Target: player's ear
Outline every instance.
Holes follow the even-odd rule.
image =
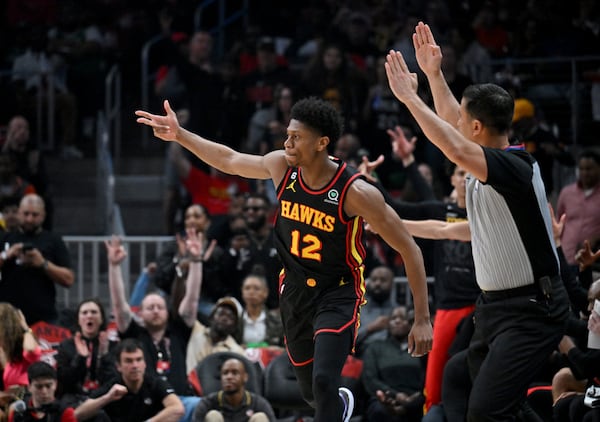
[[[317,147],[319,151],[326,150],[327,150],[327,147],[330,142],[330,138],[327,136],[321,136],[318,140],[318,145]]]

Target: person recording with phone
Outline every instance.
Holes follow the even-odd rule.
[[[22,310],[28,323],[33,324],[39,321],[54,323],[58,317],[56,306],[56,291],[55,284],[68,288],[74,284],[74,274],[71,268],[69,252],[62,238],[48,231],[44,230],[42,226],[46,215],[44,201],[38,194],[28,194],[23,197],[19,205],[19,230],[3,233],[0,238],[0,297],[5,301]]]

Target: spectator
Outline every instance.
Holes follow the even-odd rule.
[[[0,244],[4,245],[4,250],[0,255],[0,267],[2,279],[0,286],[0,297],[22,310],[28,322],[32,324],[41,320],[51,323],[56,322],[58,317],[56,306],[56,291],[55,284],[68,288],[74,284],[74,274],[70,267],[70,257],[66,245],[60,237],[42,228],[45,217],[45,205],[43,200],[39,195],[30,194],[23,197],[19,206],[20,227],[18,231],[5,233],[0,238]]]
[[[20,197],[12,196],[3,198],[0,202],[0,209],[1,217],[0,224],[2,227],[2,231],[7,232],[12,232],[18,230],[20,225],[19,216],[19,207]]]
[[[278,310],[268,310],[266,307],[266,302],[269,292],[267,283],[265,277],[260,275],[250,274],[244,279],[241,290],[244,307],[240,320],[242,345],[246,347],[256,347],[273,346],[284,347],[283,330],[280,314]]]
[[[215,302],[228,290],[222,278],[222,267],[221,260],[224,253],[222,249],[216,245],[212,245],[215,241],[209,241],[208,232],[211,226],[211,218],[205,207],[199,204],[194,204],[186,208],[184,218],[185,230],[191,229],[202,235],[203,243],[202,247],[206,250],[210,244],[213,252],[205,258],[202,267],[202,274],[203,280],[202,289],[198,306],[200,314],[207,316],[213,308]],[[176,233],[176,240],[165,248],[159,257],[157,263],[157,268],[150,280],[159,288],[173,299],[173,287],[177,278],[185,280],[187,276],[191,258],[187,250],[185,233]]]
[[[389,315],[389,321],[387,325],[387,338],[374,341],[366,352],[363,359],[364,363],[362,379],[366,391],[369,396],[369,402],[366,414],[366,420],[370,422],[416,422],[421,420],[424,398],[421,392],[424,380],[424,363],[419,359],[414,359],[407,350],[407,338],[412,322],[405,307],[397,305]]]
[[[57,387],[57,374],[55,369],[46,362],[35,362],[27,369],[29,395],[26,402],[26,408],[22,410],[17,408],[16,403],[12,405],[9,411],[9,422],[49,421],[64,422],[77,422],[74,409],[71,407],[62,406],[56,399],[55,394]]]
[[[196,130],[216,136],[219,128],[221,107],[221,100],[223,96],[223,83],[212,62],[213,44],[213,38],[209,32],[201,30],[194,33],[190,38],[187,50],[181,50],[184,54],[176,54],[174,63],[169,69],[165,77],[157,87],[156,93],[162,98],[168,98],[182,109],[186,109],[189,114],[189,125]]]
[[[193,421],[198,422],[235,422],[239,421],[252,422],[276,422],[275,414],[269,402],[257,394],[246,390],[245,384],[249,378],[243,362],[232,357],[224,362],[221,369],[221,390],[208,395],[199,403],[194,412]]]
[[[274,233],[272,223],[269,218],[271,210],[271,204],[266,196],[258,193],[252,193],[246,196],[243,211],[243,216],[246,222],[250,243],[249,250],[252,267],[259,266],[264,271],[264,275],[268,283],[269,291],[269,295],[267,299],[267,308],[274,309],[279,307],[278,289],[279,285],[279,274],[281,267],[281,262],[275,247]]]
[[[22,198],[24,195],[36,193],[35,187],[26,180],[19,176],[17,172],[16,163],[10,155],[3,153],[0,156],[0,199],[4,199],[6,197],[15,197]]]
[[[275,40],[270,37],[260,37],[256,44],[256,67],[244,75],[241,80],[245,97],[246,118],[248,119],[252,114],[261,109],[270,107],[275,102],[275,90],[278,85],[282,85],[290,87],[294,87],[294,75],[290,70],[286,61],[280,59],[276,51]]]
[[[54,204],[50,195],[49,180],[46,168],[44,155],[33,143],[30,136],[30,130],[29,123],[24,116],[17,115],[10,120],[8,125],[6,141],[2,148],[2,153],[9,155],[16,165],[16,172],[19,177],[32,184],[35,189],[35,193],[39,194],[44,200],[47,215],[44,221],[44,228],[48,230],[52,229]]]
[[[40,359],[41,355],[41,350],[39,345],[22,312],[10,304],[5,302],[0,302],[0,321],[2,321],[2,326],[0,329],[0,351],[4,358],[2,379],[5,390],[8,391],[25,387],[29,384],[27,376],[27,370],[30,365]]]
[[[520,143],[524,143],[526,149],[536,160],[539,164],[547,195],[549,198],[553,193],[555,188],[560,188],[560,186],[555,186],[554,179],[554,168],[556,163],[571,167],[575,165],[575,161],[572,155],[566,150],[564,145],[560,142],[552,132],[546,123],[542,121],[532,102],[525,98],[517,98],[515,101],[515,107],[513,117],[512,129],[515,137]]]
[[[577,265],[575,254],[583,244],[584,240],[589,240],[592,247],[596,250],[596,244],[600,239],[600,191],[600,152],[590,148],[581,153],[578,160],[578,166],[579,174],[578,179],[575,183],[565,186],[559,194],[557,205],[557,217],[566,213],[566,219],[561,240],[564,252],[568,263],[573,266]]]
[[[241,192],[249,192],[249,186],[247,181],[237,176],[228,175],[213,168],[206,170],[195,166],[187,156],[183,149],[178,144],[174,143],[169,146],[169,158],[174,165],[178,176],[189,194],[190,198],[192,204],[201,204],[206,207],[207,211],[214,216],[219,216],[227,214],[229,205],[235,195]]]
[[[205,326],[198,321],[195,321],[186,352],[186,369],[188,373],[195,369],[198,363],[208,355],[216,352],[227,351],[238,353],[244,356],[244,349],[238,343],[234,337],[237,333],[242,310],[241,304],[234,297],[222,297],[215,305],[209,317],[209,327]]]
[[[178,422],[184,415],[184,407],[171,386],[161,377],[146,371],[147,368],[142,345],[133,339],[125,339],[116,347],[116,365],[119,376],[111,382],[105,384],[92,393],[91,397],[76,408],[75,413],[77,420],[87,420],[97,414],[102,409],[112,422],[140,422],[150,420],[155,420],[163,422]]]
[[[367,280],[366,287],[366,303],[361,310],[361,322],[356,340],[358,353],[362,356],[370,344],[377,340],[384,339],[387,335],[389,320],[392,310],[398,306],[396,299],[393,295],[394,290],[394,274],[391,268],[384,266],[379,266],[372,269]]]
[[[148,292],[142,301],[140,309],[141,326],[133,317],[133,313],[125,297],[121,264],[127,253],[116,236],[106,243],[109,267],[109,286],[113,312],[121,339],[134,338],[142,343],[144,359],[148,366],[150,374],[157,375],[171,385],[184,404],[186,411],[183,421],[190,421],[192,410],[200,399],[192,395],[192,389],[188,382],[185,361],[186,348],[196,319],[198,299],[202,281],[202,257],[210,257],[210,248],[204,252],[202,234],[190,229],[187,233],[186,247],[191,259],[186,283],[185,294],[174,312],[169,312],[165,298],[157,292]]]
[[[344,125],[347,131],[357,132],[359,126],[368,90],[368,85],[366,74],[355,66],[348,58],[346,52],[340,44],[332,41],[327,41],[322,44],[318,52],[303,70],[302,78],[302,93],[307,96],[315,96],[331,103],[345,118]]]
[[[289,122],[291,107],[294,102],[293,91],[289,86],[281,85],[277,85],[274,90],[273,97],[273,103],[271,106],[262,108],[251,115],[249,124],[247,145],[245,149],[251,153],[265,154],[270,151],[283,148],[283,143],[287,136],[286,130]]]
[[[104,308],[98,299],[85,299],[79,303],[76,310],[77,320],[77,328],[73,337],[64,340],[59,344],[57,353],[55,357],[61,402],[76,406],[82,402],[97,388],[115,376],[114,357],[109,353],[117,343],[109,340],[106,330],[107,321]]]
[[[54,95],[54,105],[60,125],[62,136],[62,144],[61,157],[65,159],[76,158],[82,158],[82,152],[74,146],[76,134],[77,121],[77,110],[76,97],[67,89],[65,62],[55,56],[51,57],[46,53],[47,43],[47,38],[42,28],[35,28],[28,33],[30,40],[26,50],[14,59],[12,68],[13,80],[17,87],[18,97],[20,104],[20,109],[28,116],[35,115],[38,101],[46,102],[49,95]]]

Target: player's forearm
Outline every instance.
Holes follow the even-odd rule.
[[[412,294],[415,314],[415,322],[429,321],[430,317],[426,276],[423,259],[421,251],[416,244],[413,245],[409,254],[403,254],[403,258],[405,263],[405,269],[410,289]]]
[[[184,147],[193,153],[207,164],[223,172],[230,174],[237,174],[235,169],[231,168],[231,163],[236,151],[223,144],[211,141],[187,130],[181,127],[177,134],[177,142]]]

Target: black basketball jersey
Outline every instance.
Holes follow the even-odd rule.
[[[349,186],[362,175],[345,163],[332,157],[338,164],[338,169],[329,183],[320,190],[312,190],[303,183],[301,169],[293,167],[289,168],[278,188],[279,207],[275,224],[275,236],[277,249],[286,271],[306,278],[311,283],[318,283],[320,288],[332,283],[344,283],[343,279],[347,281],[362,280],[365,254],[365,246],[362,239],[363,227],[363,217],[348,217],[343,210],[344,200]]]

